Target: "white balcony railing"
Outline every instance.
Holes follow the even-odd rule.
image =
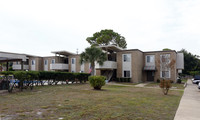
[[[117,69],[117,62],[113,61],[105,61],[103,65],[101,66],[97,63],[95,63],[95,68],[98,69]]]
[[[50,64],[50,69],[53,70],[68,70],[69,69],[69,65],[67,64],[60,63],[56,63],[54,64]]]
[[[14,65],[12,66],[14,70],[21,70],[21,65]],[[25,70],[29,70],[29,65],[23,65],[23,69]]]

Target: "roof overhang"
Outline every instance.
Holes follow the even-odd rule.
[[[104,46],[97,46],[103,50],[107,51],[111,51],[118,52],[123,50],[125,50],[115,45],[106,45]]]
[[[64,51],[52,51],[51,53],[62,55],[67,56],[71,55],[75,55],[75,53],[73,53],[66,51],[62,50]]]
[[[25,60],[29,58],[24,54],[13,53],[5,52],[0,52],[0,62],[4,62],[17,61],[27,61]]]
[[[146,71],[155,71],[156,70],[155,66],[145,66],[144,69]]]

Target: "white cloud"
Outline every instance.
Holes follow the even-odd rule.
[[[38,0],[32,1],[22,0],[14,1],[0,1],[0,39],[1,45],[0,50],[5,51],[18,52],[39,55],[51,55],[50,52],[56,50],[68,50],[72,52],[76,52],[77,47],[81,53],[88,45],[85,39],[101,29],[112,29],[126,38],[128,44],[128,48],[131,49],[137,48],[145,51],[160,50],[164,48],[169,48],[177,50],[183,48],[195,54],[200,54],[198,50],[200,44],[198,39],[200,38],[200,25],[199,21],[200,17],[199,13],[200,9],[200,1],[196,0],[190,1],[192,0],[103,0],[99,1],[95,0],[61,0],[57,1],[53,0]]]

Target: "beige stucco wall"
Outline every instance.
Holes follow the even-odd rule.
[[[52,56],[48,57],[43,57],[42,64],[43,62],[43,71],[44,69],[44,60],[48,60],[48,71],[54,71],[50,69],[50,65],[52,61],[52,59],[55,59],[55,63],[56,61],[56,60],[55,56]]]
[[[76,72],[80,72],[81,68],[81,64],[79,63],[80,57],[80,55],[71,55],[71,57],[70,55],[68,60],[69,62],[69,72],[71,72],[71,58],[76,58]]]
[[[101,70],[96,70],[96,75],[99,75],[97,76],[101,75]]]
[[[31,72],[31,66],[32,62],[30,61],[35,60],[35,71],[43,71],[43,66],[42,57],[29,57],[29,69]]]
[[[160,76],[160,55],[163,54],[170,54],[170,60],[172,61],[174,60],[175,62],[171,67],[170,71],[171,69],[170,77],[169,79],[174,81],[175,83],[177,75],[176,64],[176,52],[174,51],[160,51],[158,52],[148,52],[144,53],[143,60],[144,66],[145,64],[145,56],[148,55],[155,55],[155,65],[156,69],[154,79],[155,83],[157,80],[157,79],[161,80],[162,78]],[[147,75],[146,70],[143,75],[143,80],[144,82],[147,81]]]
[[[123,73],[122,68],[123,70],[122,61],[123,63],[122,58],[122,54],[131,54],[131,71],[132,75],[131,82],[136,82],[134,83],[142,82],[142,76],[143,60],[143,53],[141,51],[137,50],[132,50],[134,51],[122,51],[117,53],[117,76],[118,78],[122,77],[122,71]]]
[[[123,77],[122,76],[122,54],[124,54],[127,53],[125,54],[130,53],[131,55],[131,52],[117,52],[117,78]]]
[[[134,51],[132,54],[132,82],[137,82],[135,83],[142,82],[143,70],[143,65],[144,67],[143,62],[143,53],[140,51]]]

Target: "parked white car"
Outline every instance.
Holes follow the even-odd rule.
[[[199,84],[200,82],[200,75],[196,75],[193,80],[193,82],[192,80],[193,84]]]
[[[200,81],[198,84],[198,89],[200,89]]]

